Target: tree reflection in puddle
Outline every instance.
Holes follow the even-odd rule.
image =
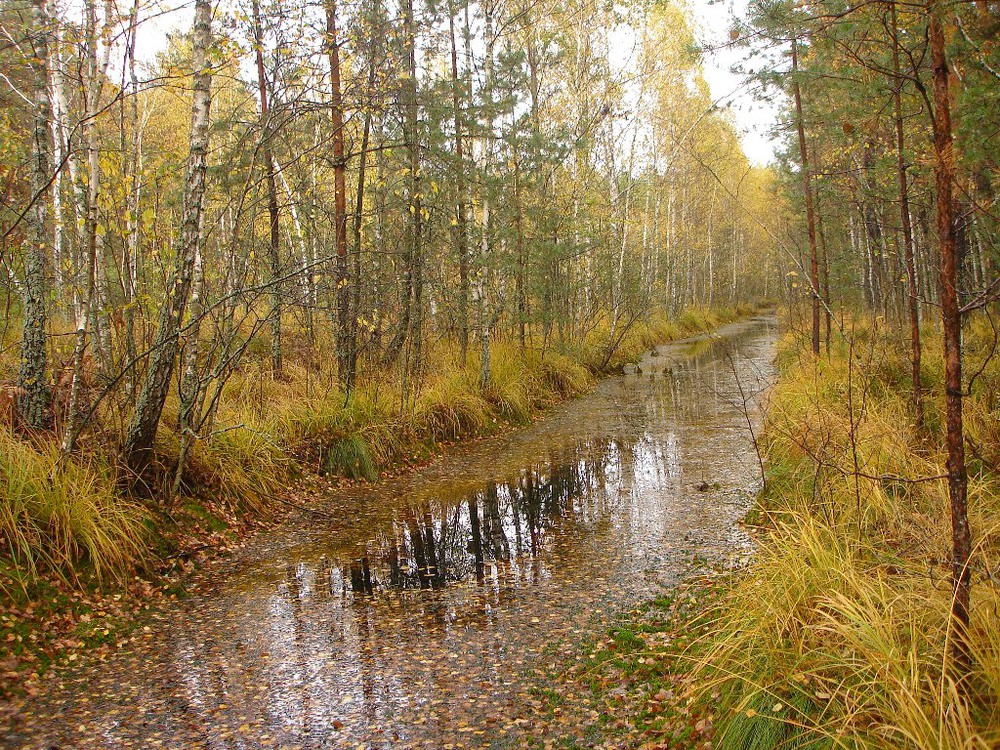
[[[596,495],[588,490],[606,485],[609,473],[619,473],[622,449],[616,441],[604,440],[579,445],[577,460],[525,471],[514,480],[489,484],[463,501],[444,504],[424,499],[401,509],[389,528],[379,532],[350,559],[342,560],[335,575],[331,569],[330,589],[364,596],[388,589],[432,589],[471,579],[498,583],[504,578],[540,575],[542,558],[550,531],[567,517],[598,517],[599,509],[590,506]]]

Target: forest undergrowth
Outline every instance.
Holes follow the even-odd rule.
[[[77,456],[60,462],[56,430],[26,441],[7,424],[0,428],[0,538],[0,696],[38,690],[37,678],[55,662],[75,658],[80,650],[112,648],[142,619],[134,615],[162,597],[183,596],[184,575],[207,559],[242,543],[251,534],[309,503],[311,494],[345,483],[371,481],[421,465],[450,443],[484,437],[526,422],[548,407],[586,391],[602,373],[617,369],[653,345],[706,331],[753,312],[754,308],[743,306],[729,309],[691,309],[669,319],[660,313],[632,327],[602,369],[610,332],[598,327],[582,340],[543,352],[531,348],[521,351],[516,341],[494,341],[489,385],[480,388],[478,357],[470,355],[463,365],[456,348],[443,343],[429,351],[422,381],[409,383],[394,369],[364,376],[349,399],[337,386],[335,360],[287,364],[282,379],[271,378],[265,358],[250,360],[225,384],[211,436],[195,442],[177,494],[174,474],[181,440],[176,430],[176,397],[168,400],[157,439],[155,460],[139,492],[125,492],[114,457],[121,433],[111,408],[80,444]]]
[[[608,736],[631,736],[644,747],[712,747],[724,750],[860,748],[981,749],[1000,747],[1000,591],[997,579],[1000,532],[1000,373],[994,324],[985,316],[970,320],[964,329],[967,381],[974,381],[965,402],[971,517],[974,540],[971,624],[966,638],[970,668],[957,680],[948,655],[956,631],[948,625],[951,604],[950,527],[945,462],[943,393],[929,385],[943,382],[941,353],[933,335],[925,335],[923,429],[913,426],[907,342],[880,321],[846,321],[843,336],[835,336],[829,354],[814,358],[807,335],[788,333],[780,345],[780,379],[771,393],[762,443],[768,481],[748,519],[759,546],[751,566],[740,572],[708,576],[624,620],[608,637],[613,651],[587,657],[585,691],[606,697],[618,691],[617,727],[603,727]],[[597,680],[622,668],[622,633],[626,634],[628,662],[644,671],[636,679]]]

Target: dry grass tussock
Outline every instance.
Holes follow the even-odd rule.
[[[146,513],[138,504],[118,496],[109,468],[97,462],[70,461],[55,472],[58,456],[54,443],[33,447],[0,426],[0,539],[4,547],[0,551],[0,591],[9,595],[24,593],[40,571],[55,571],[80,583],[80,577],[102,581],[119,577],[141,559],[145,551]]]
[[[940,351],[932,330],[925,333],[926,432],[918,434],[912,426],[906,343],[868,323],[855,325],[853,345],[841,339],[829,359],[814,361],[806,346],[789,337],[781,348],[782,378],[772,397],[763,444],[769,467],[768,486],[751,518],[761,525],[759,553],[752,567],[738,578],[714,614],[715,625],[696,656],[703,698],[717,710],[718,748],[888,748],[983,749],[1000,747],[1000,591],[995,578],[1000,550],[1000,361],[983,362],[994,342],[992,327],[976,320],[966,330],[968,372],[984,368],[966,405],[967,430],[978,455],[970,455],[970,517],[975,537],[971,672],[958,684],[945,662],[950,632],[950,521],[946,481],[938,479],[944,472]]]

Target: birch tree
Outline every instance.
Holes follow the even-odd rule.
[[[50,390],[47,378],[46,329],[47,312],[46,307],[47,287],[45,269],[50,250],[49,221],[50,190],[53,177],[51,130],[52,109],[49,94],[49,39],[51,23],[46,0],[32,0],[30,51],[33,74],[32,97],[35,110],[33,118],[30,193],[30,204],[26,217],[25,271],[23,285],[23,323],[17,383],[19,393],[18,408],[21,419],[29,428],[40,429],[47,424]]]
[[[193,86],[190,145],[184,192],[182,222],[173,275],[160,316],[154,342],[149,353],[147,370],[124,441],[123,454],[126,466],[136,474],[141,473],[151,459],[155,436],[175,365],[182,323],[190,294],[195,261],[201,241],[203,210],[206,185],[211,99],[211,69],[208,55],[212,42],[212,0],[196,0],[194,21],[192,54]]]

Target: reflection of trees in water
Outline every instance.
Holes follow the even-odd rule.
[[[606,439],[580,445],[564,460],[526,471],[508,481],[490,484],[457,503],[423,500],[413,502],[400,511],[391,527],[360,551],[359,556],[344,565],[341,572],[342,586],[360,594],[373,594],[376,588],[409,589],[432,589],[475,576],[482,583],[490,571],[505,564],[515,565],[541,556],[551,529],[562,519],[572,517],[587,523],[600,519],[608,510],[605,490],[610,480],[618,483],[630,470],[632,445]]]

